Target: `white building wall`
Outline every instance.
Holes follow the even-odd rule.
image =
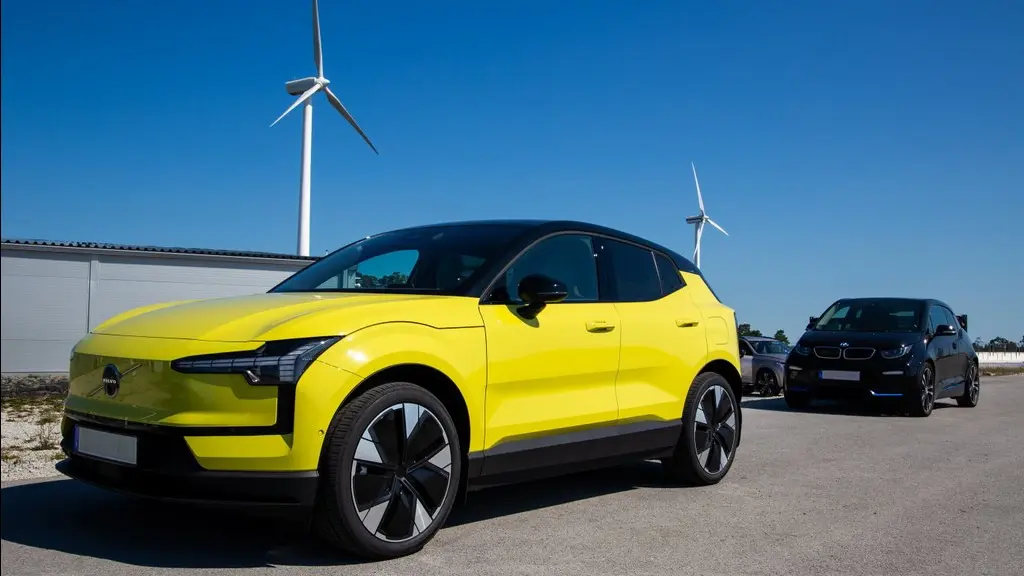
[[[67,249],[47,247],[43,249],[4,245],[0,262],[0,307],[2,311],[0,334],[0,373],[65,373],[71,347],[91,329],[118,313],[139,306],[173,300],[230,296],[264,292],[310,262],[299,260],[140,252],[136,251]]]

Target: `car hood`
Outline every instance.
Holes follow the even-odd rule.
[[[799,344],[810,347],[822,345],[827,346],[839,346],[844,343],[852,347],[870,347],[881,349],[896,348],[904,344],[912,344],[920,339],[919,334],[911,333],[865,332],[841,331],[808,331],[800,339]]]
[[[220,341],[256,341],[346,334],[367,326],[384,322],[408,321],[440,328],[482,326],[476,299],[472,298],[426,295],[341,293],[321,292],[317,293],[270,293],[232,297],[163,303],[129,310],[104,322],[92,331],[96,334]]]

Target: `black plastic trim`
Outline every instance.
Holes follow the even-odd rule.
[[[667,421],[640,421],[623,424],[616,424],[506,442],[487,450],[470,453],[467,464],[468,483],[471,488],[513,483],[599,468],[642,459],[668,457],[673,453],[682,432],[682,420]]]

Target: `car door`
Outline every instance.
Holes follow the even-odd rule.
[[[616,386],[620,422],[649,421],[653,422],[674,421],[681,417],[685,399],[690,384],[702,366],[707,352],[707,345],[699,311],[694,305],[676,267],[663,255],[658,258],[647,248],[613,239],[597,237],[598,261],[601,274],[602,299],[614,301],[621,326],[621,348]]]
[[[949,373],[947,376],[947,386],[955,393],[957,392],[952,389],[961,387],[964,382],[966,373],[967,349],[967,343],[965,340],[965,332],[952,311],[944,307],[939,307],[946,319],[945,323],[951,325],[957,331],[956,335],[950,337],[952,350],[950,352],[948,367]]]
[[[932,336],[928,349],[933,353],[935,360],[935,386],[937,395],[944,388],[950,376],[950,357],[952,349],[953,337],[940,335],[936,333],[938,326],[946,323],[946,318],[939,306],[930,306],[928,311],[929,329]]]
[[[753,383],[753,359],[755,355],[753,348],[747,341],[741,339],[739,342],[740,357],[741,373],[741,378],[744,383]]]
[[[535,439],[575,429],[614,424],[618,416],[615,383],[619,360],[620,337],[619,320],[614,304],[599,301],[598,275],[592,237],[588,235],[562,233],[540,240],[514,260],[483,298],[480,309],[486,336],[487,364],[487,385],[485,405],[485,448],[521,439]],[[564,301],[547,305],[531,320],[516,311],[523,303],[518,296],[519,281],[529,274],[543,274],[562,282],[570,293]]]

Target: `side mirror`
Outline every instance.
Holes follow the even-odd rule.
[[[959,323],[964,330],[968,330],[968,317],[965,313],[964,315],[959,315],[955,317]]]
[[[547,304],[561,302],[569,295],[564,283],[542,274],[531,274],[522,278],[518,286],[518,296],[527,304],[519,309],[520,314],[528,318],[534,318]]]
[[[808,323],[806,327],[806,331],[812,329],[819,319],[819,317],[815,317],[811,316]]]
[[[739,355],[740,357],[744,357],[747,355],[745,349],[742,347],[740,347],[739,351]]]
[[[954,326],[945,324],[937,325],[936,332],[936,336],[953,336],[957,334],[957,330]]]

